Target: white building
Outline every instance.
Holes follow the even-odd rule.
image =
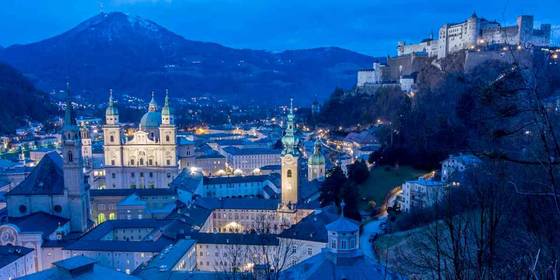
[[[168,95],[166,94],[164,105],[161,112],[157,112],[157,105],[153,97],[149,104],[148,111],[141,119],[139,128],[129,140],[123,133],[119,123],[119,115],[111,95],[106,113],[106,124],[103,128],[104,132],[104,143],[106,188],[166,188],[178,172],[176,133],[172,108],[170,107]]]
[[[259,169],[264,166],[273,165],[279,165],[281,161],[279,151],[267,148],[245,148],[227,147],[223,149],[227,162],[227,167],[234,171],[234,174],[250,174],[259,173]]]
[[[495,44],[530,46],[547,46],[550,44],[551,32],[551,24],[541,24],[539,29],[534,28],[534,20],[533,16],[526,15],[518,16],[516,25],[510,26],[503,26],[498,22],[485,19],[474,14],[463,22],[445,24],[440,27],[438,35],[438,39],[428,39],[416,44],[408,45],[403,42],[399,42],[397,49],[398,56],[414,53],[425,53],[431,57],[443,58],[450,54],[461,50],[477,48]]]
[[[474,168],[481,163],[481,160],[477,157],[473,155],[469,154],[460,154],[456,155],[450,155],[447,159],[442,162],[441,173],[441,180],[444,182],[448,182],[451,177],[456,177],[454,178],[460,179],[461,175],[470,168]]]
[[[405,182],[402,186],[402,193],[401,195],[402,199],[400,205],[401,211],[409,212],[415,209],[425,208],[433,206],[434,204],[442,199],[448,190],[446,183],[439,181],[420,177],[417,180]]]

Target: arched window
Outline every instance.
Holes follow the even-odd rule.
[[[106,218],[104,213],[100,213],[99,215],[98,213],[97,222],[99,224],[100,224],[106,221]]]
[[[72,151],[68,151],[67,156],[68,156],[68,160],[69,162],[73,162],[73,156]]]
[[[290,169],[288,170],[287,171],[287,177],[290,178],[292,177],[292,170]]]
[[[116,218],[116,216],[114,212],[111,212],[109,215],[109,220],[115,220]]]
[[[112,134],[110,137],[110,142],[113,143],[114,141],[114,137]]]
[[[168,136],[167,134],[165,138],[168,143],[170,140],[169,134]]]
[[[142,158],[140,158],[139,163],[139,165],[144,165],[144,159]]]

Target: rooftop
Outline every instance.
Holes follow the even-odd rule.
[[[7,223],[13,224],[17,226],[21,232],[35,232],[43,234],[43,238],[47,238],[47,236],[54,232],[59,226],[67,223],[70,220],[68,219],[57,216],[52,215],[42,212],[36,212],[34,213],[20,217],[12,217],[8,219]]]
[[[65,260],[54,263],[55,267],[31,274],[19,279],[28,280],[66,279],[88,280],[97,279],[126,280],[141,279],[134,276],[128,275],[124,273],[115,271],[115,270],[98,264],[97,261],[83,256],[76,256]]]
[[[5,246],[0,246],[0,268],[2,268],[10,264],[20,258],[24,256],[33,251],[34,250],[26,247],[18,246],[7,245]]]
[[[44,156],[36,167],[32,170],[31,174],[18,185],[7,194],[9,195],[63,195],[64,193],[63,162],[61,157],[55,152],[49,152]]]
[[[270,154],[274,155],[275,154],[280,155],[281,151],[267,148],[244,148],[242,149],[234,147],[227,147],[223,149],[226,153],[233,155],[253,155],[266,154]]]

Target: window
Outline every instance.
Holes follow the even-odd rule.
[[[168,143],[170,140],[169,134],[168,136],[167,134],[165,138]]]
[[[169,159],[166,161],[167,165],[171,165],[171,161]]]
[[[135,160],[133,159],[130,160],[130,165],[134,165],[135,164]]]
[[[111,165],[115,165],[115,160],[111,160]]]
[[[112,180],[113,179],[117,178],[116,177],[116,174],[115,173],[111,173]]]
[[[149,177],[152,178],[153,176],[153,172],[149,172]]]
[[[55,212],[60,213],[62,210],[62,206],[60,205],[55,205],[53,209],[54,209]]]
[[[293,170],[289,169],[287,171],[287,177],[290,178],[292,177],[292,171]]]
[[[110,137],[110,142],[113,143],[114,141],[114,137],[112,134]]]
[[[308,248],[307,251],[307,253],[310,257],[312,254],[312,248]]]
[[[69,162],[73,162],[73,156],[72,151],[68,151],[67,155],[68,159]]]
[[[133,178],[135,177],[135,173],[133,171],[131,174],[132,179]]]
[[[20,213],[26,213],[27,209],[28,208],[24,205],[20,205],[19,208]]]
[[[140,177],[144,177],[144,173],[142,172],[140,172]]]
[[[105,220],[106,222],[106,218],[104,213],[100,213],[99,215],[98,213],[97,222],[99,224],[100,224],[104,222]]]
[[[153,165],[153,160],[152,159],[148,159],[148,165],[151,165],[149,166]]]
[[[139,165],[144,165],[144,159],[142,158],[140,158],[139,163]]]

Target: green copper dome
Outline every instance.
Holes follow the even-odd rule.
[[[314,152],[308,159],[308,165],[325,165],[325,157],[322,155],[321,150],[321,144],[318,139],[317,140],[314,145]]]
[[[140,130],[143,130],[157,128],[161,125],[161,113],[159,112],[152,111],[145,113],[142,117],[140,121]]]

